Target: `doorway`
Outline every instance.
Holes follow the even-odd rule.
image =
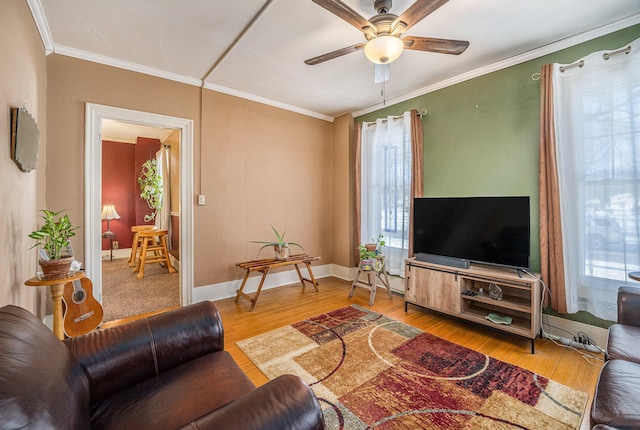
[[[179,251],[180,199],[179,179],[180,165],[180,130],[148,126],[105,119],[102,123],[102,262],[102,305],[104,313],[104,323],[180,305],[180,279],[173,269],[180,271]],[[150,257],[156,262],[148,264],[139,272],[137,266],[140,258],[132,259],[134,231],[154,227],[168,232],[163,238],[169,253],[154,251]],[[160,254],[168,254],[171,263],[163,262]],[[146,186],[140,185],[141,177]]]
[[[94,281],[93,293],[96,299],[102,303],[102,221],[101,217],[102,203],[102,120],[112,120],[127,123],[179,130],[180,138],[180,222],[179,226],[180,272],[180,302],[183,306],[192,302],[193,276],[193,217],[191,200],[193,185],[192,175],[193,167],[193,121],[186,119],[88,103],[85,107],[85,212],[85,268],[87,276]]]

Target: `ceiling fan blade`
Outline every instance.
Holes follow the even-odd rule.
[[[405,45],[405,49],[425,51],[447,54],[459,55],[466,50],[469,45],[468,41],[420,37],[414,36],[407,36],[402,39]]]
[[[418,0],[395,20],[391,27],[394,31],[394,35],[398,35],[405,31],[448,2],[448,0]],[[404,26],[397,27],[400,23],[404,23]]]
[[[358,29],[362,31],[366,27],[372,27],[371,23],[348,6],[339,0],[311,0],[315,3],[344,20]]]
[[[321,55],[310,59],[305,60],[305,64],[310,65],[316,65],[323,62],[345,55],[350,53],[359,51],[363,49],[365,45],[364,43],[360,43],[355,45],[344,48]]]

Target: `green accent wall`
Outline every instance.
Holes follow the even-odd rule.
[[[531,270],[540,271],[538,170],[539,162],[539,81],[533,80],[532,75],[539,72],[543,63],[571,63],[595,51],[617,49],[640,37],[640,25],[636,25],[548,55],[462,82],[356,118],[355,122],[366,122],[390,115],[399,115],[410,109],[428,110],[424,118],[424,184],[425,196],[492,196],[525,195],[531,197]],[[397,74],[391,79],[402,79]]]

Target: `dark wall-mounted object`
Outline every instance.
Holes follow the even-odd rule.
[[[12,124],[11,131],[11,157],[22,171],[28,172],[36,168],[40,136],[40,130],[33,116],[24,108],[11,108],[11,120]]]

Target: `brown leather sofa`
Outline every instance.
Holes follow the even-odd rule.
[[[210,302],[202,302],[166,313],[60,342],[44,324],[28,311],[11,305],[0,308],[0,427],[4,429],[20,428],[53,429],[244,429],[324,429],[324,420],[317,398],[301,378],[286,374],[256,389],[224,348],[223,326],[215,305]]]
[[[618,322],[609,328],[605,359],[605,363],[601,370],[594,396],[591,413],[591,424],[599,430],[615,428],[620,429],[640,429],[640,288],[625,286],[618,288]]]

